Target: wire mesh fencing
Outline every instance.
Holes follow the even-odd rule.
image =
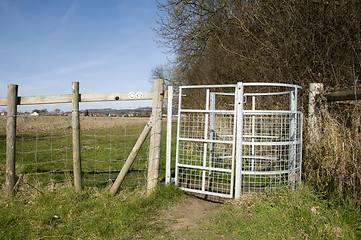
[[[243,120],[244,127],[243,132],[242,176],[242,193],[260,192],[266,190],[270,190],[279,188],[283,186],[287,186],[298,187],[301,181],[301,140],[302,114],[298,113],[294,116],[295,114],[278,112],[259,115],[252,113],[245,114]],[[296,117],[297,124],[295,124],[296,129],[292,129],[291,118]]]
[[[47,187],[63,183],[69,183],[73,182],[72,121],[71,116],[33,116],[21,114],[17,116],[16,159],[16,168],[17,183],[16,187],[26,184],[39,187]],[[84,187],[89,188],[103,187],[111,183],[116,178],[133,147],[148,118],[110,117],[84,117],[80,117],[81,137],[82,178]],[[124,182],[122,188],[146,187],[149,139],[143,145]],[[1,170],[0,179],[0,185],[4,188],[5,180],[6,152],[6,116],[1,116],[0,121],[0,166]]]
[[[81,119],[81,132],[82,152],[81,150],[82,161],[83,181],[85,186],[94,187],[98,187],[110,183],[116,178],[137,140],[149,118],[140,118],[99,117],[85,117]],[[146,186],[148,161],[149,157],[149,136],[139,152],[137,157],[127,175],[122,186],[124,188],[133,188],[141,186]]]
[[[0,118],[0,188],[3,188],[5,182],[6,156],[6,117],[5,115],[1,115]]]

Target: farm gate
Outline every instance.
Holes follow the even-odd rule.
[[[288,186],[294,189],[298,187],[301,181],[302,137],[302,113],[297,110],[297,93],[301,88],[295,85],[267,83],[240,83],[232,85],[185,86],[179,87],[177,134],[174,181],[181,189],[195,193],[228,198],[237,198],[244,193],[258,192]],[[170,149],[167,153],[167,170],[166,181],[170,182]],[[169,106],[172,106],[173,88],[169,88]],[[168,120],[171,121],[170,112],[168,107]],[[168,123],[168,133],[170,124]]]

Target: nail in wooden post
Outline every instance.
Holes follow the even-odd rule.
[[[162,121],[162,115],[163,93],[163,79],[154,79],[153,91],[153,95],[152,116],[153,126],[151,130],[150,142],[149,157],[148,171],[147,186],[147,194],[150,194],[155,187],[157,186],[158,178],[159,165],[160,155],[161,133]]]
[[[9,84],[7,91],[7,126],[6,141],[7,139],[6,148],[6,191],[8,195],[14,195],[15,191],[14,192],[15,178],[15,169],[16,147],[16,124],[17,104],[18,86],[16,85]]]
[[[80,99],[79,90],[79,82],[73,82],[72,85],[72,128],[73,150],[73,161],[74,183],[75,189],[79,194],[82,190],[81,166],[80,142],[80,131],[79,110],[79,103]]]

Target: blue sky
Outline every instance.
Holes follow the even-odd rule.
[[[66,94],[71,93],[71,82],[79,81],[81,93],[123,92],[134,91],[149,91],[152,87],[150,81],[151,69],[167,62],[167,56],[164,48],[160,48],[156,42],[158,35],[151,29],[156,27],[157,13],[156,2],[152,0],[41,0],[0,0],[0,97],[6,97],[7,84],[19,84],[19,96]],[[142,106],[152,104],[148,102],[107,102],[81,104],[81,109],[103,107],[122,108]],[[69,110],[71,106],[67,104],[56,105],[19,106],[19,111],[30,111],[35,108],[40,109],[46,108],[50,110],[59,107],[63,110]]]

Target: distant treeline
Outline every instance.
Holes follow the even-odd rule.
[[[103,109],[91,109],[81,110],[81,114],[82,113],[85,115],[95,114],[106,115],[118,115],[120,116],[133,114],[136,115],[150,115],[152,111],[152,108],[150,107],[141,107],[143,108],[129,109],[113,109],[109,108]]]

